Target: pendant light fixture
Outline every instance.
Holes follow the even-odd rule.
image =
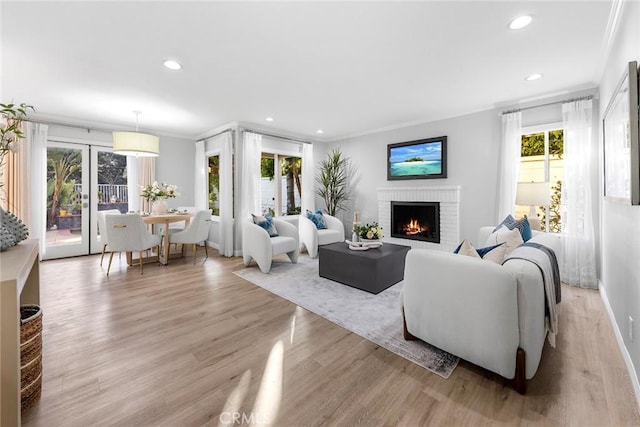
[[[138,117],[141,112],[139,111],[132,111],[136,116],[136,132],[113,132],[113,147],[114,153],[128,156],[147,157],[154,157],[159,155],[159,140],[157,136],[138,132]]]

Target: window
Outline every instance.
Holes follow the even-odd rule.
[[[551,125],[541,128],[526,130],[521,139],[521,160],[519,182],[549,182],[551,186],[551,198],[549,206],[537,206],[535,210],[543,231],[560,232],[562,223],[561,218],[561,197],[563,170],[563,129],[558,129],[558,126]],[[521,217],[528,214],[530,207],[517,205],[516,210],[516,216]]]
[[[220,186],[219,171],[220,159],[220,155],[214,155],[209,157],[208,158],[208,201],[209,209],[211,209],[213,215],[219,216],[220,212],[219,202]]]
[[[262,194],[261,207],[263,212],[268,212],[275,216],[278,215],[290,215],[299,214],[301,209],[301,174],[302,158],[294,156],[263,152],[261,160],[261,196]]]

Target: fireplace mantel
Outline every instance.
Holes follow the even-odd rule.
[[[378,202],[378,222],[383,228],[385,236],[383,240],[392,243],[411,246],[413,248],[423,248],[447,251],[451,251],[459,244],[460,236],[459,214],[460,198],[460,186],[391,186],[377,188]],[[440,202],[440,243],[435,243],[409,240],[390,237],[391,223],[391,201],[413,201]]]

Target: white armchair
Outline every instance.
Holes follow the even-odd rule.
[[[97,214],[98,231],[100,236],[100,240],[102,244],[101,258],[100,262],[100,266],[102,266],[103,261],[106,249],[108,245],[106,228],[105,215],[119,215],[122,213],[117,209],[111,209],[109,210],[98,211]]]
[[[155,235],[149,232],[145,223],[139,214],[123,214],[121,215],[106,215],[105,220],[107,239],[110,251],[111,251],[106,275],[109,276],[109,274],[114,252],[139,252],[140,273],[143,274],[143,261],[142,252],[155,247],[158,252],[161,240],[161,236]]]
[[[188,226],[182,231],[177,230],[175,231],[170,228],[169,240],[169,244],[193,244],[193,265],[196,261],[197,245],[202,242],[205,242],[204,246],[206,258],[208,258],[208,254],[206,240],[208,239],[211,220],[211,210],[201,210],[196,213],[194,218],[190,222]]]
[[[244,220],[242,226],[242,245],[244,265],[248,267],[252,258],[254,259],[263,273],[269,273],[271,266],[273,257],[286,253],[293,264],[296,263],[299,253],[299,242],[298,231],[294,225],[280,219],[274,218],[273,220],[278,236],[271,238],[266,230],[249,219]]]
[[[310,258],[316,258],[318,254],[318,246],[345,241],[345,236],[343,223],[337,218],[327,214],[323,214],[328,229],[317,229],[316,225],[302,213],[299,218],[299,239],[304,250],[305,246]]]

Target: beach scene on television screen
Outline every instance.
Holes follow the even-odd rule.
[[[442,173],[442,141],[432,142],[414,145],[399,147],[392,147],[390,154],[390,171],[392,176],[438,175]]]

